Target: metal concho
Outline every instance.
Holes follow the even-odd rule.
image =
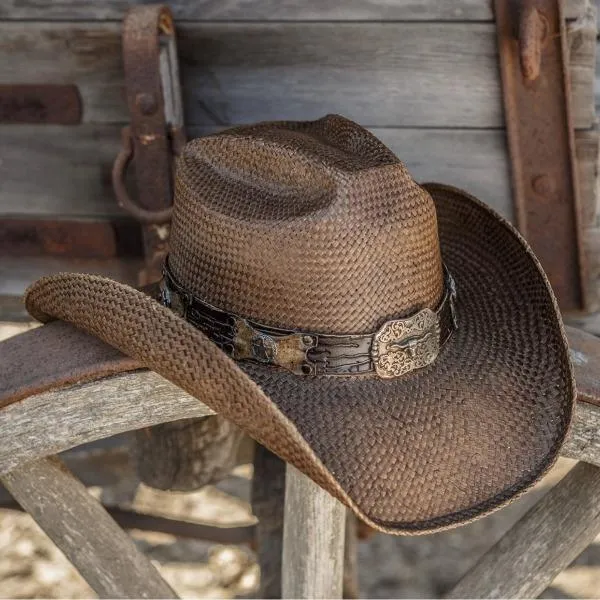
[[[429,309],[424,309],[410,317],[391,321],[384,324],[382,328],[374,335],[372,349],[373,360],[376,372],[381,378],[395,378],[409,372],[430,365],[436,358],[440,349],[440,327],[438,315]]]

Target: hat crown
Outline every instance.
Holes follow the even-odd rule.
[[[387,320],[412,314],[426,307],[435,309],[443,294],[443,276],[435,207],[430,195],[414,181],[402,163],[378,139],[358,125],[337,115],[310,122],[279,122],[240,127],[187,143],[178,162],[169,262],[174,275],[189,292],[216,307],[274,327],[292,328],[325,333],[361,333],[374,331]]]

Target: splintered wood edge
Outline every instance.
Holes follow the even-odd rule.
[[[213,410],[161,376],[151,371],[135,371],[47,392],[24,399],[0,410],[0,430],[3,442],[0,448],[0,474],[8,472],[22,464],[67,450],[79,445],[125,432],[181,419],[204,417],[215,414]],[[562,451],[562,455],[600,466],[600,407],[585,403],[577,403],[570,433]]]

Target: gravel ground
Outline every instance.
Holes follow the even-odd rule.
[[[359,545],[360,596],[375,598],[438,598],[453,585],[496,540],[573,465],[570,461],[562,460],[536,489],[507,508],[484,519],[452,531],[423,537],[399,537],[376,535]],[[253,553],[245,547],[223,546],[201,541],[177,539],[169,535],[134,531],[132,535],[139,548],[148,555],[172,587],[184,598],[221,598],[250,597],[256,594],[260,577]],[[12,510],[0,510],[0,598],[94,598],[94,594],[65,558],[28,515]],[[158,492],[140,485],[133,501],[134,508],[164,515],[221,524],[248,524],[253,522],[248,501],[251,469],[247,466],[236,470],[235,476],[222,484],[189,494]],[[543,594],[543,598],[600,598],[600,537],[572,565],[557,577],[551,588]],[[105,499],[117,499],[122,490],[92,488],[90,492]],[[0,338],[22,331],[23,325],[0,325]]]

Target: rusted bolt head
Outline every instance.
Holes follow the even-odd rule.
[[[544,174],[535,176],[532,180],[532,187],[536,194],[543,196],[549,196],[555,193],[556,189],[556,184],[555,179],[551,176],[547,174]]]
[[[309,335],[304,335],[302,338],[304,345],[309,346],[313,344],[313,338]]]
[[[141,93],[137,93],[135,101],[137,106],[141,113],[148,116],[154,114],[158,108],[158,104],[155,95],[152,93],[148,93],[145,92]]]

